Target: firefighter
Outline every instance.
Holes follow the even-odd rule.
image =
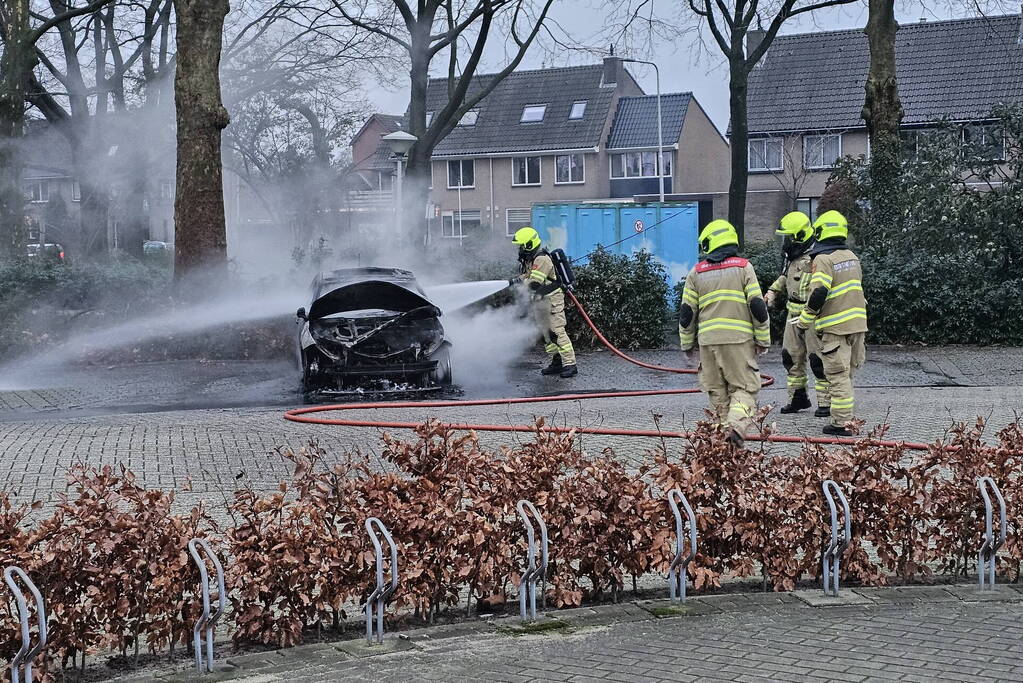
[[[731,223],[720,219],[709,222],[700,233],[699,242],[704,258],[688,273],[683,292],[679,318],[680,345],[691,365],[698,362],[701,388],[707,393],[713,414],[728,430],[728,439],[735,447],[741,447],[757,406],[757,397],[761,384],[757,356],[765,353],[770,345],[770,327],[768,311],[753,266],[745,259],[738,256],[738,236]]]
[[[852,375],[865,362],[865,334],[868,330],[866,304],[862,286],[862,272],[859,258],[847,247],[848,223],[844,216],[836,211],[829,211],[818,217],[814,224],[816,243],[809,252],[812,260],[809,298],[795,324],[802,330],[808,330],[814,325],[819,342],[819,352],[825,376],[830,385],[831,407],[831,421],[823,430],[825,434],[840,436],[853,436],[844,424],[854,418],[855,410]]]
[[[783,251],[786,264],[785,270],[771,286],[765,297],[768,307],[773,308],[780,296],[786,297],[787,320],[792,320],[799,317],[809,295],[811,258],[808,252],[814,243],[814,232],[809,217],[797,210],[782,217],[777,234],[784,236]],[[808,384],[807,361],[816,379],[815,385],[818,407],[814,415],[824,418],[830,414],[830,400],[827,384],[818,350],[818,340],[813,329],[804,331],[791,324],[786,324],[783,337],[782,361],[787,373],[788,404],[779,409],[782,414],[794,413],[812,407],[808,395]]]
[[[519,248],[520,276],[510,279],[511,284],[526,281],[534,300],[534,315],[544,339],[546,350],[551,359],[549,365],[540,372],[547,376],[557,375],[563,378],[575,377],[578,373],[574,349],[566,330],[565,295],[556,277],[554,263],[547,250],[542,248],[540,236],[534,228],[526,226],[515,232],[513,241]]]

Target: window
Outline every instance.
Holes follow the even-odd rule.
[[[513,237],[516,231],[531,224],[531,210],[528,208],[510,208],[506,210],[506,236]]]
[[[778,171],[783,170],[783,159],[782,148],[783,142],[781,138],[758,138],[748,140],[748,165],[750,171]]]
[[[463,237],[471,230],[478,229],[481,225],[481,210],[464,210],[462,211],[451,211],[442,213],[441,218],[442,237],[459,239]]]
[[[544,118],[547,104],[543,104],[541,105],[533,105],[524,107],[520,120],[521,123],[542,122]]]
[[[612,179],[623,178],[657,177],[657,171],[654,169],[657,155],[655,150],[647,152],[630,152],[611,155],[611,175]],[[672,173],[672,159],[673,153],[665,150],[662,157],[662,169],[665,177],[670,177]]]
[[[556,184],[580,183],[584,182],[584,154],[571,154],[569,155],[559,155],[555,157],[556,176],[555,180]]]
[[[474,126],[477,122],[479,114],[479,110],[473,109],[465,113],[459,121],[457,125],[460,126]]]
[[[811,222],[815,221],[818,216],[818,204],[819,198],[799,198],[797,201],[797,210],[805,214],[809,217]]]
[[[448,161],[448,189],[469,188],[474,188],[474,161],[471,159]]]
[[[71,197],[73,202],[80,202],[81,198],[81,187],[79,181],[73,180],[71,184]]]
[[[175,181],[165,180],[160,182],[160,195],[161,199],[169,200],[174,198],[175,190]]]
[[[541,157],[537,156],[531,156],[527,157],[519,157],[513,158],[513,177],[512,182],[513,186],[536,186],[541,184]]]
[[[433,111],[429,111],[426,113],[425,124],[428,128],[431,124],[434,116],[434,112]]]
[[[25,195],[32,203],[45,203],[49,201],[50,188],[50,184],[49,180],[44,179],[42,180],[32,180],[25,184]]]
[[[585,113],[587,101],[577,101],[572,104],[569,116],[569,120],[575,120],[582,119]]]
[[[1005,137],[1000,126],[992,124],[984,125],[964,125],[963,132],[963,140],[966,151],[969,156],[991,161],[1001,161],[1006,158]]]
[[[841,135],[803,135],[803,163],[805,169],[825,169],[832,168],[837,160],[841,157]]]

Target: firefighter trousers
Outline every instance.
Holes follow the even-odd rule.
[[[753,340],[738,343],[707,345],[700,345],[700,356],[699,379],[701,387],[708,396],[711,408],[719,423],[726,425],[745,435],[757,410],[757,398],[761,383]]]
[[[541,331],[545,344],[545,349],[550,356],[560,355],[563,366],[575,365],[576,361],[574,348],[566,330],[567,321],[565,312],[564,295],[557,291],[554,296],[548,296],[535,303],[536,321]]]
[[[865,360],[865,332],[841,335],[824,332],[820,339],[820,354],[823,364],[824,372],[830,385],[831,405],[831,424],[839,426],[854,418],[855,404],[852,380],[854,372],[862,366]]]
[[[828,381],[825,375],[819,353],[819,341],[814,329],[801,330],[793,324],[786,324],[783,337],[782,357],[787,373],[787,382],[788,396],[791,401],[796,389],[808,389],[808,379],[807,370],[809,366],[814,375],[818,407],[830,407],[830,399]]]

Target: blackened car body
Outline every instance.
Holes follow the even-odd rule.
[[[440,389],[451,384],[450,344],[440,321],[441,310],[431,302],[410,271],[392,268],[362,267],[335,270],[320,274],[312,281],[310,305],[298,311],[300,325],[299,348],[303,374],[303,390],[307,393],[346,393],[367,390],[424,391]]]

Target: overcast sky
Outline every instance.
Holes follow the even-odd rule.
[[[727,71],[717,52],[697,49],[699,37],[691,33],[673,41],[653,39],[653,49],[648,49],[645,40],[633,40],[633,49],[625,48],[628,56],[655,61],[660,68],[663,92],[692,91],[722,132],[726,128],[728,120]],[[595,48],[604,44],[601,31],[607,20],[607,13],[599,0],[555,0],[554,18],[577,38],[577,45]],[[860,29],[866,24],[867,0],[800,16],[787,22],[781,33],[802,33],[815,30]],[[896,5],[897,20],[902,24],[918,22],[922,17],[931,20],[976,16],[970,1],[944,0],[924,3],[907,0],[897,0]],[[520,68],[524,69],[573,64],[598,63],[599,55],[565,50],[550,51],[538,49],[527,55]],[[407,89],[390,91],[371,85],[368,89],[369,99],[378,112],[403,114],[408,102]],[[634,64],[628,67],[644,89],[651,94],[655,92],[655,81],[652,68]],[[501,67],[501,54],[494,54],[481,72],[492,71]],[[676,11],[682,4],[682,0],[659,0],[666,12]],[[994,10],[994,14],[1020,11],[1018,3],[1006,2],[1002,11]]]

